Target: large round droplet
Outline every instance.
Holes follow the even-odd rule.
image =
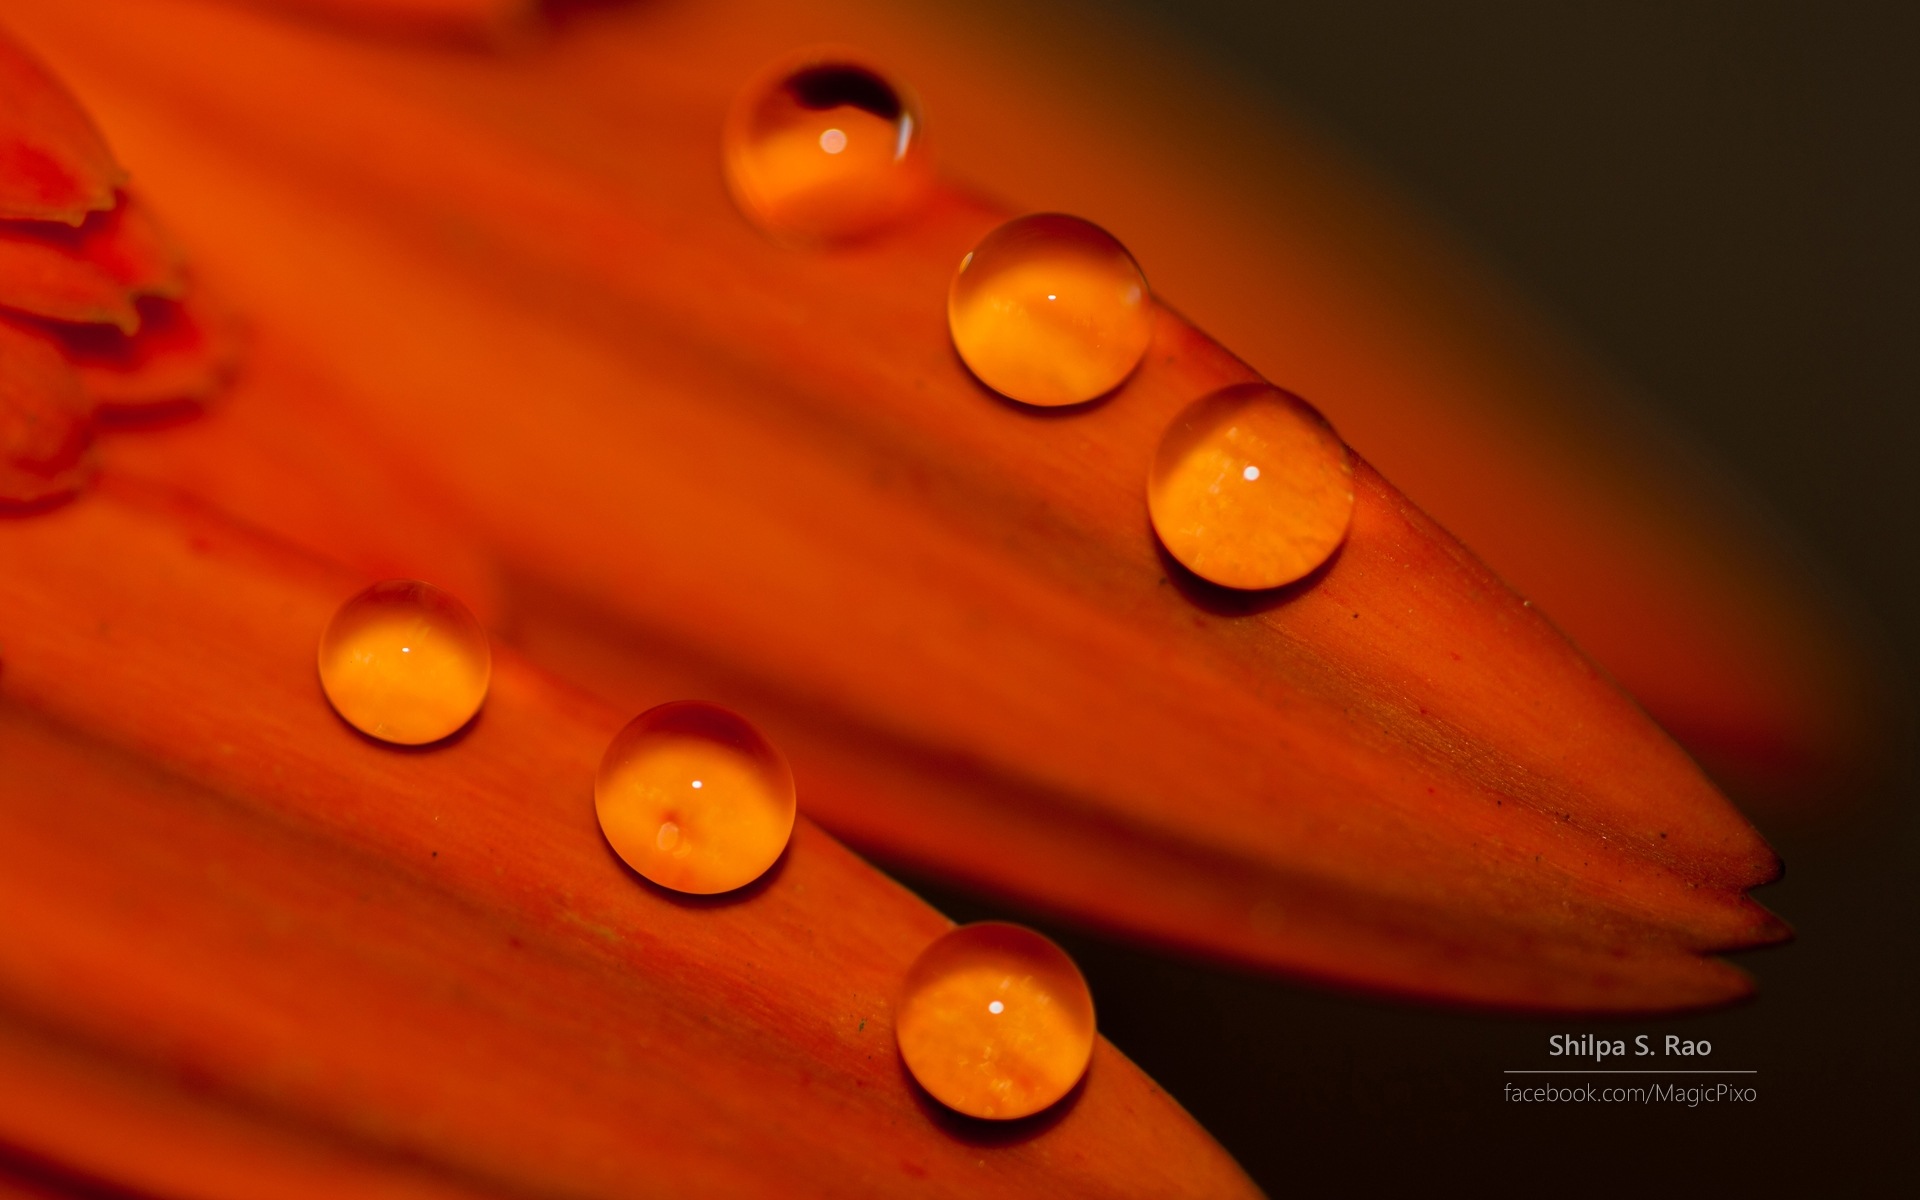
[[[737,204],[750,219],[783,240],[814,241],[846,239],[869,233],[900,218],[922,200],[932,177],[919,111],[911,95],[880,72],[841,51],[813,51],[778,66],[751,83],[736,100],[723,133],[726,177]]]
[[[961,1113],[979,1118],[1010,1119],[1031,1115],[1056,1103],[1077,1083],[1089,1063],[1095,1035],[1094,1009],[1086,981],[1069,956],[1050,940],[1021,926],[987,921],[953,929],[924,950],[908,972],[897,1011],[896,1038],[903,1058],[917,1082],[939,1102]]]
[[[1089,401],[1117,387],[1140,362],[1152,337],[1153,314],[1149,290],[1140,268],[1119,241],[1091,222],[1060,214],[1034,214],[1009,221],[988,234],[962,260],[950,286],[948,309],[951,337],[963,361],[983,383],[1009,398],[1036,406],[1061,406]]]
[[[1160,540],[1177,561],[1204,579],[1236,589],[1267,589],[1296,581],[1323,564],[1347,535],[1354,503],[1351,458],[1343,442],[1317,411],[1294,395],[1261,382],[1226,387],[1195,402],[1175,418],[1163,435],[1151,469],[1147,492],[1151,519]]]
[[[346,601],[327,625],[319,644],[318,663],[322,688],[335,710],[354,727],[375,738],[404,746],[435,742],[456,732],[476,714],[486,696],[492,660],[487,634],[464,604],[435,586],[414,580],[393,580],[374,584]]]
[[[784,757],[751,723],[727,709],[697,700],[658,705],[633,720],[610,742],[595,780],[596,810],[605,837],[628,866],[659,885],[685,893],[708,894],[732,891],[757,879],[779,858],[791,835],[796,813],[795,781]]]

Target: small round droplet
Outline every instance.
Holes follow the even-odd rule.
[[[1079,1081],[1089,1063],[1096,1030],[1089,986],[1069,956],[1051,941],[1023,927],[995,921],[954,928],[930,945],[910,967],[899,1003],[896,1032],[901,1055],[916,1080],[938,1101],[957,1112],[980,1118],[1011,1119],[1032,1115],[1058,1102]]]
[[[323,690],[335,710],[356,728],[370,736],[399,745],[420,745],[441,740],[463,727],[481,707],[490,682],[491,656],[487,635],[469,610],[458,600],[435,586],[410,579],[376,583],[347,600],[328,623],[319,644],[318,665]]]
[[[1140,362],[1152,337],[1153,314],[1149,290],[1141,270],[1120,242],[1091,222],[1060,214],[1035,214],[1010,220],[987,235],[962,261],[950,285],[948,309],[951,337],[963,361],[983,383],[1011,399],[1036,406],[1070,405],[1094,399],[1118,386]]]
[[[707,894],[731,891],[756,880],[779,858],[791,835],[796,813],[795,781],[784,757],[751,723],[727,709],[697,700],[658,705],[635,718],[614,738],[603,757],[595,781],[596,812],[604,835],[626,864],[656,884],[681,892]]]
[[[723,133],[726,177],[737,204],[749,218],[782,240],[808,242],[850,239],[876,230],[903,216],[921,200],[933,178],[920,115],[911,96],[900,86],[844,50],[817,50],[789,60],[762,75],[737,97]]]
[[[1317,411],[1294,395],[1261,382],[1230,386],[1202,398],[1180,413],[1163,434],[1148,480],[1148,499],[1152,523],[1163,545],[1176,560],[1202,578],[1227,587],[1250,590],[1277,587],[1302,578],[1324,563],[1346,536],[1354,504],[1351,458],[1343,442]]]

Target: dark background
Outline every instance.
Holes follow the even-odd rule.
[[[1920,364],[1920,6],[1889,4],[1592,4],[1125,0],[1115,12],[1321,127],[1427,207],[1646,396],[1668,421],[1751,490],[1859,610],[1908,697],[1920,670],[1920,496],[1915,489]],[[1759,895],[1799,929],[1795,945],[1740,957],[1760,979],[1760,999],[1729,1012],[1641,1022],[1547,1021],[1432,1011],[1315,991],[1155,956],[913,878],[913,886],[959,919],[1009,915],[1048,930],[1078,957],[1094,988],[1104,1032],[1183,1102],[1273,1195],[1469,1183],[1485,1193],[1585,1194],[1622,1187],[1650,1195],[1788,1184],[1842,1195],[1868,1183],[1920,1195],[1914,869],[1920,838],[1911,717],[1903,713],[1897,765],[1833,820],[1758,822],[1788,862],[1788,878]],[[1756,1104],[1653,1108],[1504,1104],[1502,1069],[1558,1065],[1544,1053],[1551,1032],[1710,1038],[1713,1067],[1755,1068]]]

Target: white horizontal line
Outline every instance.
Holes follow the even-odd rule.
[[[1636,1070],[1591,1070],[1565,1069],[1563,1070],[1505,1070],[1504,1074],[1758,1074],[1758,1070],[1654,1070],[1650,1069]]]

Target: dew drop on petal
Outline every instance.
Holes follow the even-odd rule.
[[[1161,438],[1148,481],[1149,511],[1158,538],[1173,557],[1204,580],[1236,589],[1266,589],[1294,582],[1318,568],[1345,539],[1354,506],[1351,457],[1341,439],[1317,411],[1294,395],[1261,382],[1231,386],[1199,399],[1174,418]]]
[[[918,1083],[939,1102],[960,1113],[980,1118],[1013,1119],[1034,1114],[1056,1103],[1072,1089],[1088,1067],[1095,1037],[1094,1009],[1087,983],[1070,957],[1053,942],[1023,927],[995,921],[954,928],[931,944],[910,967],[899,1002],[896,1035],[902,1058]]]
[[[728,709],[697,700],[660,705],[636,717],[609,743],[595,779],[595,808],[605,837],[628,866],[655,883],[679,892],[707,894],[731,891],[758,879],[779,857],[790,838],[796,815],[796,788],[787,760],[753,725]]]
[[[1060,406],[1090,401],[1119,385],[1141,361],[1151,338],[1153,313],[1146,281],[1134,259],[1117,240],[1093,223],[1062,214],[1033,214],[1011,220],[989,233],[963,260],[950,285],[948,306],[950,332],[957,351],[976,377],[1002,395],[1035,406]]]
[[[786,61],[755,79],[736,99],[722,135],[727,182],[738,206],[751,220],[781,240],[807,242],[842,240],[873,232],[909,213],[925,195],[933,175],[912,95],[881,72],[840,50],[815,50]]]
[[[456,598],[433,585],[413,580],[392,580],[374,584],[344,602],[328,624],[319,643],[318,664],[323,691],[339,715],[367,735],[400,745],[424,745],[451,735],[472,719],[485,698],[490,680],[491,656],[487,635],[471,612]]]

